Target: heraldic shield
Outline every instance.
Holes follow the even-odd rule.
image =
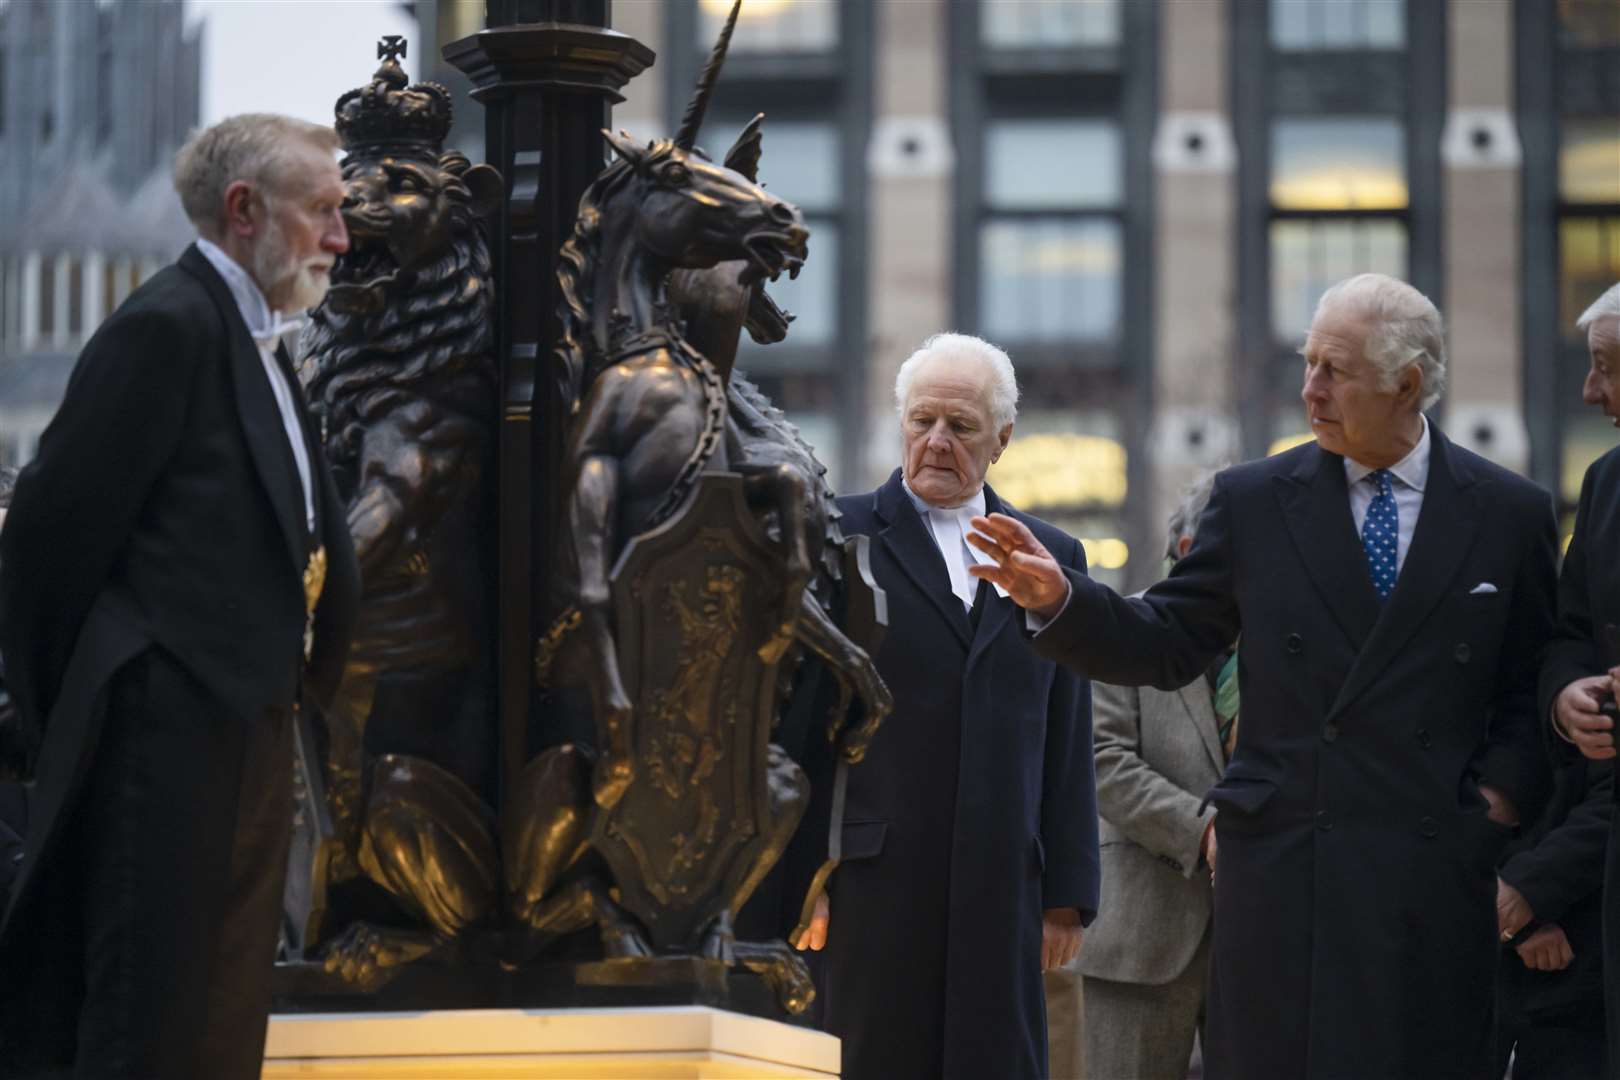
[[[769,744],[777,689],[777,663],[760,657],[777,628],[771,617],[785,586],[781,555],[746,504],[742,477],[731,472],[702,473],[685,505],[664,523],[630,540],[610,578],[622,678],[634,708],[630,744],[635,780],[615,807],[598,815],[591,843],[610,865],[621,905],[644,924],[657,950],[692,948],[715,917],[741,906],[756,880],[755,868],[781,854],[767,849],[782,823],[772,821],[767,789]]]

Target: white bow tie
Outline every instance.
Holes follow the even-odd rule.
[[[285,319],[279,312],[271,312],[269,326],[262,328],[248,328],[255,343],[261,347],[273,349],[278,340],[284,335],[295,330],[301,330],[308,320],[303,315]]]

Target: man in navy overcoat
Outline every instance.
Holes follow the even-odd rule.
[[[904,448],[902,466],[877,491],[839,499],[845,533],[870,535],[873,574],[888,596],[888,630],[874,659],[896,702],[862,765],[850,771],[841,863],[830,884],[830,921],[824,908],[806,937],[825,947],[822,990],[827,1027],[843,1039],[845,1080],[1037,1078],[1047,1076],[1042,970],[1072,960],[1098,903],[1099,867],[1088,683],[1031,651],[1023,640],[1025,616],[1010,599],[966,575],[974,556],[963,538],[968,518],[987,510],[1017,516],[1076,574],[1085,574],[1079,542],[1004,503],[984,483],[985,473],[1010,438],[1018,391],[1006,354],[977,338],[943,333],[932,338],[902,366],[896,387]]]
[[[1304,348],[1303,398],[1316,442],[1220,473],[1190,554],[1140,599],[1126,599],[1062,567],[1010,517],[977,523],[998,566],[977,569],[1052,623],[1034,637],[1035,651],[1108,683],[1175,688],[1200,675],[1216,654],[1237,638],[1242,712],[1231,763],[1208,798],[1217,809],[1213,957],[1204,1049],[1209,1080],[1461,1080],[1489,1075],[1497,936],[1494,866],[1514,822],[1534,820],[1548,785],[1535,702],[1539,654],[1552,628],[1556,532],[1548,492],[1450,442],[1422,413],[1444,389],[1445,349],[1441,315],[1420,292],[1394,279],[1368,273],[1338,284],[1323,295]]]

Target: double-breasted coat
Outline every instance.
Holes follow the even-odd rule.
[[[1100,887],[1088,685],[1073,673],[1035,656],[1024,640],[1024,616],[1011,601],[982,586],[973,616],[952,592],[943,556],[903,487],[898,470],[875,492],[838,499],[845,534],[869,534],[873,575],[887,594],[889,624],[875,661],[896,702],[863,763],[850,769],[842,857],[830,887],[831,916],[822,989],[827,1026],[844,1040],[844,1076],[850,1080],[1029,1078],[1045,1076],[1046,1043],[1040,959],[1043,909],[1071,906],[1089,923],[1096,910]],[[1076,540],[1005,505],[987,488],[987,507],[1019,516],[1079,576],[1085,559]]]
[[[1510,832],[1487,818],[1481,783],[1500,788],[1530,821],[1545,795],[1546,778],[1534,701],[1538,655],[1551,628],[1556,539],[1549,495],[1527,481],[1456,446],[1432,425],[1430,466],[1415,532],[1393,593],[1380,603],[1352,520],[1343,459],[1312,444],[1220,473],[1192,549],[1165,581],[1130,601],[1076,574],[1067,608],[1034,640],[1038,651],[1102,681],[1170,688],[1188,683],[1238,635],[1243,718],[1232,760],[1210,797],[1218,810],[1213,955],[1205,1060],[1211,1080],[1478,1077],[1488,1070],[1495,956],[1494,863]]]

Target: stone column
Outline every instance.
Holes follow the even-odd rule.
[[[496,283],[496,349],[500,369],[502,410],[499,447],[498,673],[504,792],[511,792],[529,755],[527,743],[534,698],[531,659],[538,634],[557,520],[565,411],[552,375],[551,354],[556,338],[556,255],[574,226],[579,198],[604,165],[607,150],[600,130],[611,125],[611,105],[623,100],[617,91],[654,61],[653,52],[632,37],[607,29],[609,0],[488,0],[487,29],[443,47],[444,59],[470,77],[474,98],[485,106],[486,157],[503,175],[508,193],[489,230]]]
[[[868,380],[868,437],[858,474],[845,479],[849,490],[865,490],[882,481],[899,461],[898,432],[893,410],[892,387],[900,363],[931,333],[951,329],[952,208],[954,156],[949,123],[945,64],[949,14],[946,0],[912,0],[880,4],[874,14],[877,64],[873,128],[867,155],[870,185]]]
[[[1148,442],[1152,536],[1156,542],[1182,490],[1204,469],[1236,460],[1242,454],[1234,398],[1238,384],[1235,312],[1237,155],[1228,110],[1228,0],[1200,0],[1160,5],[1160,113],[1153,146],[1155,174],[1154,288],[1155,352],[1153,364],[1155,415]]]
[[[1514,13],[1512,0],[1450,0],[1448,33],[1449,109],[1442,142],[1444,173],[1444,298],[1438,298],[1448,325],[1449,387],[1443,407],[1449,437],[1507,467],[1524,473],[1529,465],[1529,435],[1524,419],[1521,366],[1519,145],[1514,116]]]

